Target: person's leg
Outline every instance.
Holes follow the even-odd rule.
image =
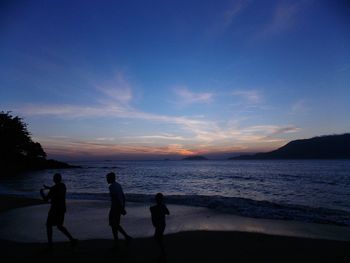
[[[123,235],[125,239],[129,241],[131,238],[122,227],[120,224],[121,214],[120,212],[116,213],[115,212],[113,223],[114,221],[115,227],[116,225],[117,231],[118,231]]]
[[[161,254],[161,257],[164,257],[165,255],[165,250],[163,242],[163,236],[165,228],[166,227],[162,225],[157,227],[156,226],[155,233],[154,237],[159,246]]]
[[[118,234],[118,226],[114,225],[112,227],[111,225],[113,236],[115,241],[118,242],[119,239]]]
[[[53,235],[52,225],[47,223],[46,225],[47,233],[48,244],[51,248],[52,246],[52,233]]]
[[[120,224],[119,226],[118,224],[118,228],[117,228],[119,232],[123,235],[125,239],[130,239],[131,238],[125,231]]]
[[[112,233],[113,233],[114,243],[114,247],[115,249],[119,249],[119,243],[118,230],[118,226],[116,225],[111,225]]]
[[[115,246],[118,246],[118,240],[119,242],[118,233],[118,222],[119,222],[118,218],[118,214],[115,209],[111,209],[109,213],[109,224],[112,230],[114,240],[115,244]]]
[[[69,239],[72,244],[72,245],[76,245],[77,241],[77,239],[74,239],[72,235],[69,232],[63,225],[64,224],[64,220],[65,214],[63,213],[57,213],[56,218],[57,222],[57,226],[58,230],[59,230]]]
[[[73,237],[66,228],[62,225],[57,225],[58,230],[60,230],[70,241],[72,246],[76,246],[78,242],[78,239],[73,238]]]
[[[51,209],[48,214],[47,220],[46,223],[47,238],[49,247],[51,248],[53,245],[52,239],[53,233],[53,218],[54,220]]]
[[[58,230],[59,230],[71,241],[75,240],[74,239],[67,229],[62,225],[57,225]]]

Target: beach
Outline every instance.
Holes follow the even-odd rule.
[[[165,234],[165,242],[167,257],[167,262],[349,262],[349,252],[350,242],[317,238],[306,238],[258,233],[254,232],[197,230]],[[48,253],[45,249],[45,242],[20,242],[5,240],[1,234],[1,248],[3,257],[9,258],[13,261],[42,260],[60,261],[67,260],[81,260],[89,262],[95,262],[99,260],[114,260],[122,262],[157,262],[158,251],[152,237],[144,237],[134,238],[130,247],[121,246],[118,251],[112,249],[113,245],[112,238],[80,240],[77,247],[71,248],[68,242],[60,241],[56,242],[53,252]],[[5,214],[20,209],[38,209],[43,203],[38,199],[1,195],[0,200],[1,208],[0,217]],[[43,220],[41,228],[45,228]]]

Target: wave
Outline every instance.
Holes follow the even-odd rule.
[[[93,169],[125,169],[125,167],[115,166],[86,166],[88,167],[84,167],[82,168]]]
[[[288,220],[327,224],[333,224],[345,226],[350,226],[350,213],[346,211],[319,207],[312,207],[299,205],[275,203],[267,201],[259,201],[250,199],[234,197],[195,195],[168,195],[165,199],[166,203],[184,205],[205,207],[219,212],[257,218]],[[77,199],[96,200],[109,200],[109,194],[105,193],[94,194],[88,193],[70,193],[67,198]],[[154,203],[154,195],[138,194],[129,193],[125,195],[128,202]]]

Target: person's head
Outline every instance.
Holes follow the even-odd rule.
[[[116,178],[116,176],[114,172],[111,172],[107,174],[106,177],[108,184],[110,184],[114,182],[115,182]]]
[[[62,177],[60,173],[55,173],[53,177],[53,181],[57,184],[61,182],[62,181]]]
[[[162,193],[157,193],[155,196],[155,200],[157,204],[162,204],[163,202],[164,197]]]

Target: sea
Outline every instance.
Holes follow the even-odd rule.
[[[116,172],[117,180],[122,186],[126,194],[127,202],[140,202],[150,204],[154,201],[154,195],[159,192],[164,194],[166,203],[210,208],[220,213],[226,213],[258,218],[293,220],[297,221],[350,226],[350,160],[209,160],[204,161],[164,160],[160,161],[96,161],[72,162],[82,168],[48,170],[31,172],[9,177],[0,181],[0,194],[6,194],[39,198],[39,191],[44,185],[52,185],[53,173],[60,172],[67,187],[67,199],[96,200],[109,200],[108,187],[105,176],[110,172]]]

